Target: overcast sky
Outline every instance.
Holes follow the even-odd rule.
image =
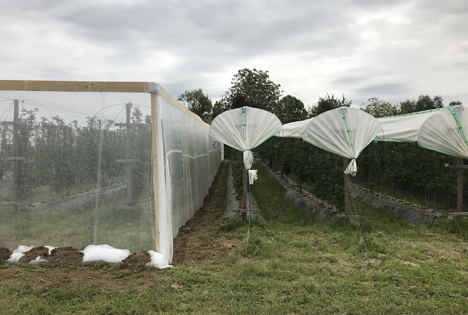
[[[394,103],[408,99],[415,99],[421,94],[442,95],[447,106],[450,101],[459,100],[468,106],[468,0],[403,0],[271,1],[250,0],[246,1],[196,0],[181,1],[105,0],[69,0],[65,1],[43,0],[0,0],[0,79],[35,80],[138,81],[158,82],[175,98],[185,91],[201,88],[214,101],[219,99],[230,86],[231,79],[239,69],[246,68],[268,71],[273,82],[281,84],[284,95],[292,95],[311,106],[326,94],[344,95],[357,106],[373,96]]]

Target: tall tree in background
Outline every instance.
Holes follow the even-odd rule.
[[[458,100],[457,101],[453,101],[449,103],[449,107],[450,106],[462,105],[462,102]]]
[[[401,114],[400,108],[399,105],[392,105],[391,103],[381,100],[377,97],[367,99],[370,103],[366,105],[362,104],[363,108],[360,108],[371,115],[376,118],[383,117],[393,116]]]
[[[319,100],[316,105],[311,108],[311,116],[315,117],[329,110],[344,106],[349,107],[351,107],[350,106],[352,102],[351,101],[347,101],[343,93],[342,98],[342,99],[335,98],[333,94],[331,96],[328,94],[324,97],[319,97]]]
[[[251,70],[246,68],[238,71],[238,72],[233,78],[231,82],[232,85],[219,102],[216,102],[214,111],[213,112],[213,119],[218,114],[226,110],[232,109],[232,103],[239,103],[238,98],[242,95],[250,105],[262,109],[278,114],[277,105],[280,99],[282,91],[280,89],[280,85],[271,81],[267,71],[258,70],[254,68]]]
[[[202,88],[197,90],[187,91],[178,97],[178,101],[180,101],[185,104],[188,108],[190,110],[194,113],[200,117],[205,121],[208,121],[208,117],[211,115],[213,107],[212,102],[208,95],[203,93]]]
[[[432,98],[428,95],[420,95],[417,101],[413,100],[408,100],[401,102],[400,106],[402,113],[410,113],[427,110],[430,110],[444,107],[443,100],[442,96],[437,95]]]
[[[287,95],[280,100],[276,108],[277,112],[277,116],[281,121],[284,124],[288,123],[302,120],[306,119],[308,114],[302,101],[291,95]]]

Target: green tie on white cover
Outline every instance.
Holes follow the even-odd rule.
[[[225,112],[217,116],[213,121],[210,127],[209,136],[214,139],[232,147],[236,149],[244,152],[244,164],[247,170],[251,168],[253,161],[253,157],[251,150],[282,130],[282,125],[279,119],[273,114],[267,111],[255,108],[246,107],[234,109]]]
[[[382,129],[379,122],[372,116],[363,111],[346,107],[341,107],[321,114],[310,121],[304,133],[303,140],[308,142],[322,149],[340,156],[352,159],[344,173],[355,176],[357,172],[357,165],[355,160],[366,146],[371,142]]]

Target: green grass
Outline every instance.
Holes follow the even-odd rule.
[[[55,285],[41,288],[29,283],[19,287],[0,284],[0,308],[4,313],[57,314],[75,313],[90,314],[148,314],[153,313],[230,314],[468,314],[468,247],[464,238],[449,229],[451,222],[432,226],[414,226],[387,213],[361,204],[356,204],[367,219],[364,224],[369,246],[363,245],[361,233],[352,223],[340,220],[331,220],[320,223],[307,216],[284,199],[278,187],[259,169],[259,179],[253,187],[253,194],[266,220],[253,227],[247,252],[244,245],[237,254],[191,266],[186,264],[172,269],[154,272],[164,275],[154,288],[140,292],[131,290],[107,291],[95,286],[66,288]],[[247,225],[237,221],[225,225],[236,238],[246,239]],[[105,272],[113,272],[108,266]],[[118,276],[127,277],[119,271]]]
[[[9,248],[11,250],[15,249],[20,245],[37,246],[44,245],[57,246],[71,246],[80,250],[94,241],[94,230],[95,202],[92,201],[81,207],[59,211],[51,211],[41,210],[40,212],[19,210],[16,213],[12,205],[0,205],[0,246]],[[152,234],[154,227],[154,216],[152,211],[140,211],[118,210],[118,206],[126,204],[126,191],[122,189],[119,193],[101,198],[98,210],[97,242],[101,244],[110,244],[117,248],[126,248],[132,251],[154,249],[154,238]]]

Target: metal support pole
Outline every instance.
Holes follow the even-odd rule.
[[[131,119],[131,113],[132,103],[127,103],[126,106],[126,159],[129,160],[131,159],[131,127],[130,123]],[[127,168],[127,205],[129,206],[133,206],[133,202],[132,181],[132,163],[128,163],[126,164]]]
[[[17,98],[14,101],[14,108],[13,131],[13,156],[18,158],[19,154],[19,142],[18,144],[19,138],[18,130],[19,114],[19,104]],[[14,158],[13,163],[13,200],[16,204],[19,200],[19,169],[18,160]],[[15,211],[18,210],[18,205],[14,205]]]
[[[97,239],[98,219],[98,213],[99,201],[101,190],[101,180],[102,176],[101,171],[102,153],[103,135],[102,124],[100,119],[99,122],[100,136],[99,140],[98,161],[97,182],[97,191],[95,204],[94,221],[94,226],[93,243],[97,245]]]
[[[351,215],[350,206],[350,201],[349,186],[349,182],[348,175],[347,174],[343,174],[344,182],[344,199],[345,215]],[[346,170],[346,168],[348,164],[348,160],[347,158],[343,158],[343,166]]]

